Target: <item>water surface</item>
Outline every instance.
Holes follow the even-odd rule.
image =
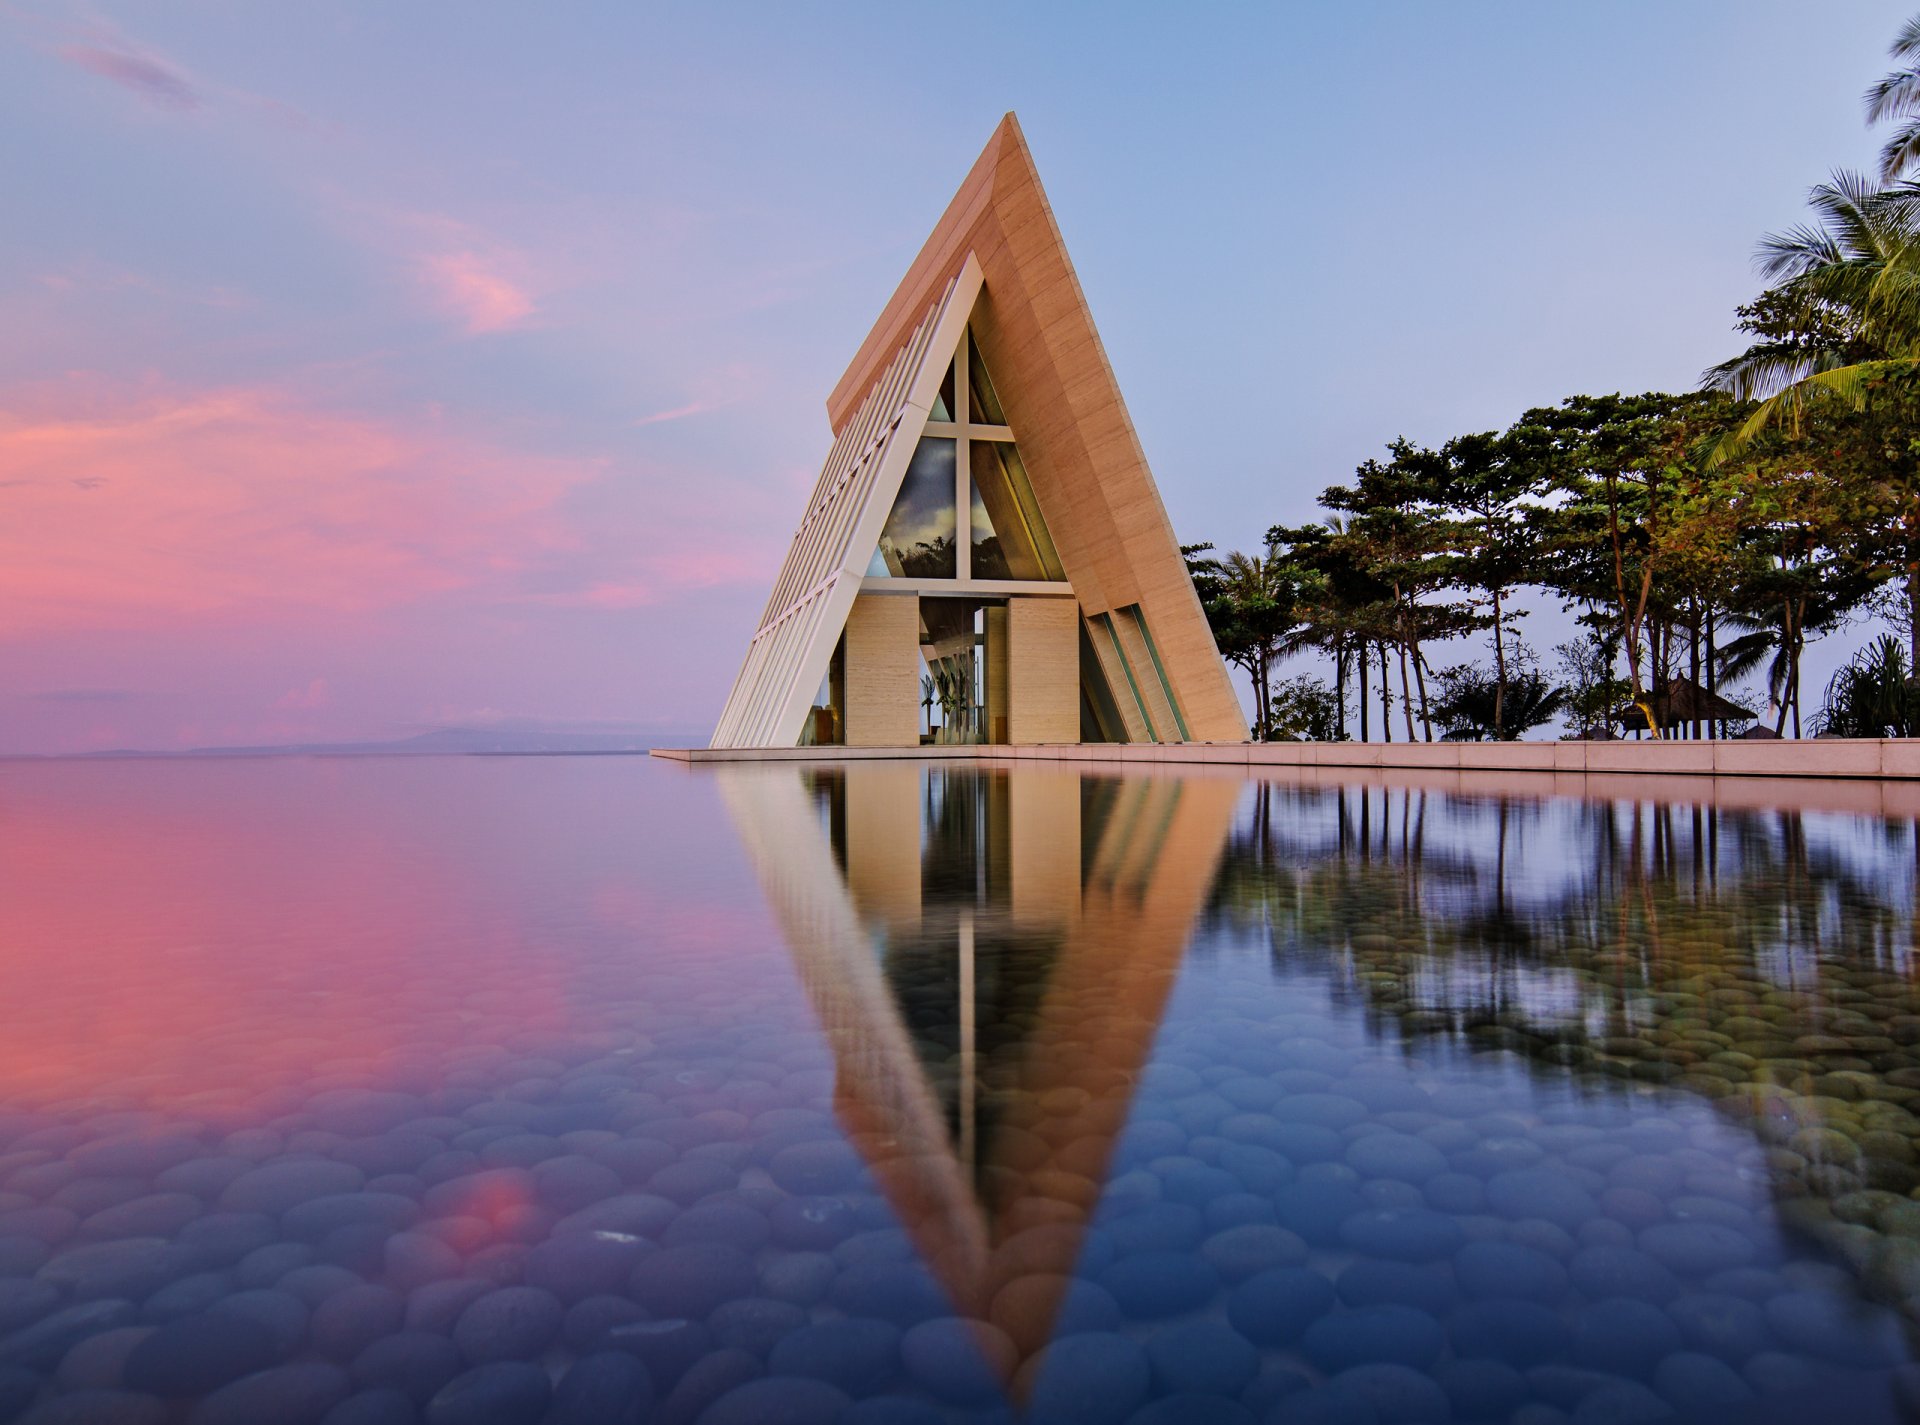
[[[1302,785],[1199,774],[1119,777],[913,767],[685,769],[626,758],[0,764],[0,1421],[575,1422],[1339,1422],[1899,1419],[1920,1279],[1920,992],[1915,991],[1914,827],[1839,814]]]

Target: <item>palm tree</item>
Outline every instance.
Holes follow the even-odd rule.
[[[1920,165],[1920,16],[1906,21],[1888,50],[1891,58],[1903,65],[1874,84],[1865,95],[1866,119],[1869,124],[1895,119],[1900,125],[1883,147],[1881,158],[1881,178],[1890,183]]]
[[[1877,388],[1920,371],[1920,183],[1905,182],[1880,190],[1863,175],[1841,171],[1809,194],[1818,221],[1763,238],[1756,260],[1761,273],[1771,284],[1773,331],[1745,352],[1704,372],[1703,385],[1758,402],[1746,420],[1717,444],[1709,460],[1718,465],[1748,447],[1767,426],[1785,417],[1796,432],[1803,405],[1810,399],[1833,398],[1857,411],[1866,409]]]
[[[1183,553],[1222,657],[1247,672],[1255,695],[1254,738],[1268,741],[1271,731],[1272,670],[1283,653],[1295,620],[1303,572],[1291,559],[1287,551],[1271,537],[1262,553],[1229,552],[1218,558],[1204,557],[1209,545],[1184,546]]]

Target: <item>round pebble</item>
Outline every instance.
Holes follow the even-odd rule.
[[[423,1414],[427,1425],[539,1425],[550,1403],[552,1388],[547,1372],[539,1366],[519,1361],[495,1361],[477,1366],[452,1380],[430,1399]]]
[[[1486,1298],[1463,1305],[1448,1320],[1449,1334],[1457,1357],[1496,1359],[1524,1369],[1562,1356],[1570,1346],[1570,1331],[1560,1316],[1531,1302],[1514,1299]]]
[[[822,1380],[856,1396],[878,1388],[898,1366],[902,1335],[899,1329],[883,1321],[856,1317],[810,1324],[784,1337],[769,1354],[768,1367],[773,1374]]]
[[[1427,1142],[1407,1134],[1383,1132],[1368,1135],[1355,1140],[1347,1149],[1346,1161],[1364,1176],[1397,1180],[1412,1184],[1422,1184],[1449,1169],[1446,1156]]]
[[[1360,1257],[1343,1270],[1336,1283],[1336,1290],[1342,1302],[1349,1306],[1396,1304],[1413,1306],[1432,1315],[1440,1315],[1452,1307],[1459,1296],[1455,1283],[1444,1267]]]
[[[1334,1308],[1335,1288],[1323,1275],[1305,1268],[1279,1268],[1262,1272],[1240,1284],[1228,1296],[1228,1319],[1235,1330],[1259,1346],[1285,1345],[1297,1339],[1310,1325]]]
[[[645,1366],[635,1358],[622,1352],[600,1352],[575,1361],[561,1377],[542,1425],[636,1425],[647,1416],[654,1398],[654,1384]]]
[[[1737,1363],[1767,1348],[1772,1341],[1764,1310],[1753,1301],[1726,1294],[1700,1293],[1678,1297],[1666,1305],[1667,1313],[1679,1328],[1687,1344],[1694,1349]]]
[[[1300,1264],[1306,1260],[1308,1249],[1306,1243],[1294,1233],[1278,1226],[1250,1223],[1215,1233],[1201,1244],[1200,1254],[1228,1283],[1237,1283],[1266,1270]]]
[[[1120,1259],[1100,1275],[1099,1282],[1113,1297],[1127,1316],[1137,1320],[1154,1319],[1196,1309],[1213,1296],[1219,1285],[1219,1275],[1205,1259],[1185,1253],[1169,1252],[1145,1252]]]
[[[864,1174],[864,1165],[856,1152],[843,1142],[822,1140],[794,1145],[775,1153],[767,1165],[767,1171],[777,1184],[789,1192],[802,1196],[832,1194],[856,1186]]]
[[[736,1387],[702,1411],[695,1425],[835,1425],[851,1403],[845,1393],[822,1381],[788,1377],[768,1377]]]
[[[124,1385],[133,1390],[171,1398],[198,1396],[276,1363],[276,1342],[267,1327],[251,1318],[218,1312],[205,1312],[162,1325],[130,1351],[123,1369]]]
[[[463,1311],[453,1329],[452,1338],[465,1360],[476,1365],[499,1361],[530,1360],[541,1354],[559,1335],[566,1312],[554,1294],[533,1286],[499,1288],[477,1299]]]
[[[1680,1284],[1670,1269],[1635,1248],[1596,1246],[1584,1248],[1575,1253],[1568,1265],[1569,1277],[1575,1288],[1590,1299],[1613,1297],[1631,1297],[1662,1304],[1680,1293]]]
[[[1451,1404],[1454,1416],[1466,1420],[1498,1420],[1507,1418],[1528,1399],[1530,1392],[1527,1381],[1516,1368],[1494,1359],[1456,1359],[1442,1362],[1433,1369],[1433,1378]]]
[[[1542,1167],[1495,1173],[1487,1182],[1487,1202],[1493,1211],[1510,1218],[1541,1218],[1571,1230],[1601,1211],[1592,1193],[1567,1176]]]
[[[460,1350],[443,1335],[419,1331],[398,1331],[368,1344],[352,1363],[351,1374],[354,1385],[365,1391],[384,1388],[397,1389],[421,1405],[464,1369]]]
[[[1449,1397],[1431,1376],[1403,1365],[1391,1363],[1378,1363],[1354,1367],[1335,1376],[1331,1384],[1335,1388],[1349,1391],[1366,1401],[1381,1425],[1426,1425],[1447,1420],[1450,1413]]]
[[[1683,1343],[1679,1330],[1665,1313],[1645,1300],[1614,1298],[1588,1304],[1575,1320],[1573,1331],[1573,1358],[1580,1366],[1632,1376],[1647,1374],[1661,1357],[1680,1348]]]
[[[1656,1392],[1678,1411],[1689,1414],[1738,1405],[1753,1398],[1754,1391],[1727,1363],[1713,1356],[1695,1352],[1679,1351],[1665,1357],[1654,1370],[1653,1385]]]
[[[1466,1243],[1465,1233],[1454,1218],[1420,1208],[1382,1208],[1356,1213],[1340,1225],[1340,1238],[1350,1248],[1373,1256],[1418,1262],[1431,1261],[1454,1254]]]
[[[1821,1292],[1800,1291],[1779,1294],[1765,1303],[1766,1318],[1775,1335],[1794,1350],[1811,1353],[1851,1366],[1886,1366],[1905,1359],[1904,1337],[1893,1314]]]
[[[331,1295],[314,1307],[308,1328],[313,1347],[323,1355],[340,1362],[350,1362],[375,1341],[399,1331],[405,1318],[406,1300],[401,1294],[385,1286],[354,1284]]]
[[[237,1379],[206,1396],[188,1413],[188,1425],[256,1425],[269,1420],[275,1425],[319,1425],[352,1391],[345,1371],[325,1362],[302,1362],[282,1365]]]
[[[1567,1270],[1549,1254],[1517,1243],[1498,1241],[1483,1241],[1468,1243],[1453,1256],[1453,1271],[1463,1294],[1473,1299],[1505,1297],[1556,1305],[1566,1294],[1569,1282]]]
[[[337,1405],[323,1418],[322,1425],[418,1425],[419,1413],[414,1402],[401,1392],[387,1389],[355,1393]]]
[[[1249,1339],[1227,1326],[1214,1321],[1193,1321],[1162,1329],[1149,1338],[1146,1344],[1155,1387],[1161,1392],[1236,1397],[1255,1379],[1259,1365],[1259,1351]]]
[[[1083,1333],[1060,1337],[1022,1371],[1032,1382],[1026,1402],[1027,1416],[1068,1425],[1121,1425],[1144,1402],[1151,1384],[1151,1366],[1145,1349],[1129,1338],[1109,1333]]]
[[[949,1316],[920,1323],[908,1330],[900,1340],[900,1357],[910,1377],[935,1397],[956,1404],[979,1404],[994,1400],[1010,1379],[1020,1353],[1007,1333],[986,1322]]]
[[[760,1276],[750,1257],[739,1249],[715,1243],[697,1243],[664,1248],[640,1259],[631,1272],[629,1288],[634,1299],[657,1317],[704,1317],[724,1301],[753,1294]]]
[[[233,1180],[221,1194],[220,1205],[228,1210],[265,1213],[278,1216],[311,1199],[357,1191],[365,1181],[365,1173],[348,1164],[323,1159],[281,1161],[249,1170]]]
[[[1445,1333],[1434,1318],[1411,1307],[1395,1305],[1365,1307],[1323,1316],[1308,1327],[1301,1340],[1301,1349],[1312,1362],[1331,1375],[1361,1365],[1385,1362],[1425,1369],[1437,1359],[1446,1346]]]

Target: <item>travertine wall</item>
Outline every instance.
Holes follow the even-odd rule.
[[[847,623],[845,637],[845,713],[847,747],[915,747],[919,743],[918,600],[912,597],[864,594],[855,601]]]
[[[1008,604],[1008,666],[1009,742],[1016,744],[1075,742],[1079,739],[1079,684],[1078,607],[1071,598],[1015,597]]]

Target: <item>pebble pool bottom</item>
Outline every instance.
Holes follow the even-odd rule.
[[[0,762],[0,1421],[46,1425],[898,1425],[1027,1420],[1042,1425],[1628,1425],[1632,1422],[1903,1421],[1920,1399],[1909,1325],[1920,1313],[1920,969],[1915,962],[1916,826],[1827,812],[1471,795],[1211,776],[958,771],[909,765],[687,769],[641,758],[464,758]]]

